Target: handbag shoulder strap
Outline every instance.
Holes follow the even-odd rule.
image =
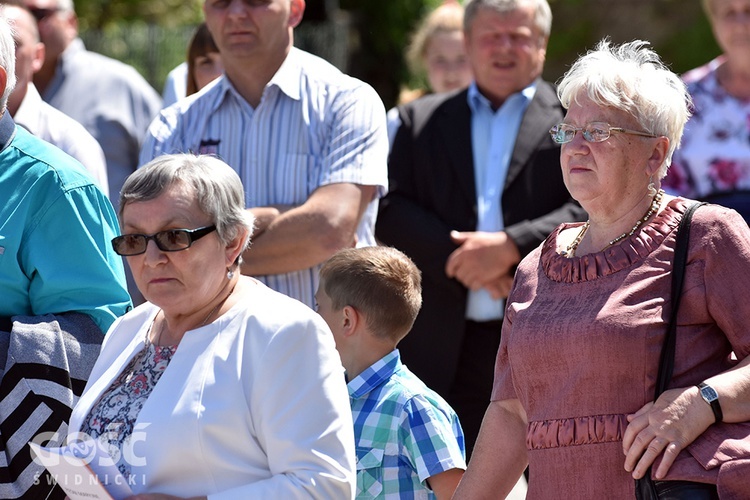
[[[702,202],[696,202],[687,208],[680,222],[677,235],[672,269],[671,306],[670,318],[664,344],[662,348],[654,399],[655,401],[666,389],[673,375],[676,338],[677,313],[679,309],[687,258],[691,220],[695,210],[706,203]]]

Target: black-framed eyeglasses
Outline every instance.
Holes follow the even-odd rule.
[[[62,10],[58,7],[52,8],[38,8],[30,7],[29,10],[32,15],[36,20],[38,22],[40,22],[53,14]]]
[[[618,127],[613,127],[605,122],[592,122],[580,127],[576,127],[572,125],[564,123],[557,124],[551,128],[549,132],[552,137],[553,141],[559,144],[564,144],[572,141],[578,131],[581,131],[583,137],[586,141],[594,143],[606,141],[610,137],[612,132],[628,134],[651,138],[655,138],[659,136],[647,132],[631,130]]]
[[[157,232],[151,235],[141,234],[125,234],[112,239],[112,245],[115,252],[122,256],[129,256],[138,255],[146,252],[148,241],[152,239],[160,250],[166,252],[174,252],[188,249],[194,242],[216,230],[216,226],[212,225],[191,230],[185,229],[174,229]]]

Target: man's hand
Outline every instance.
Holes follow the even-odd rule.
[[[252,234],[251,239],[258,236],[263,233],[270,224],[282,213],[292,207],[290,206],[266,206],[264,207],[256,207],[248,209],[254,217],[255,222]]]
[[[449,257],[446,263],[446,276],[456,279],[469,289],[475,291],[486,287],[495,298],[500,298],[507,295],[512,279],[511,271],[520,261],[521,256],[515,244],[504,231],[496,232],[465,232],[451,231],[451,237],[456,244],[461,245]]]
[[[309,268],[325,261],[337,251],[355,245],[358,224],[372,199],[376,196],[377,186],[336,183],[318,187],[303,204],[294,207],[275,206],[279,215],[274,215],[273,207],[264,207],[260,215],[269,219],[258,223],[258,229],[254,232],[251,246],[243,255],[242,273],[251,276],[260,276],[286,273]],[[255,214],[257,209],[251,209]]]
[[[484,287],[489,293],[492,298],[496,300],[503,299],[507,298],[509,294],[513,281],[513,275],[508,274],[503,276],[494,282],[489,283]]]

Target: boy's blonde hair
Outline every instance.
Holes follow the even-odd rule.
[[[421,273],[409,257],[394,248],[381,246],[341,250],[324,263],[320,271],[321,284],[325,293],[331,300],[333,309],[338,311],[349,305],[365,315],[367,328],[377,337],[398,342],[410,331],[421,307]]]

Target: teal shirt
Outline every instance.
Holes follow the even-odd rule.
[[[115,319],[130,309],[131,303],[126,287],[122,258],[113,252],[110,241],[119,233],[116,215],[109,201],[77,161],[53,146],[31,135],[21,127],[17,127],[6,112],[0,119],[0,260],[0,316],[57,314],[67,312],[87,313],[105,333]]]

